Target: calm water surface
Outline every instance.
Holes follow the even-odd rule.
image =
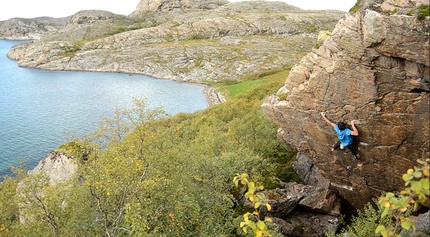
[[[0,40],[0,175],[10,174],[10,165],[18,165],[21,158],[25,161],[28,169],[34,168],[40,160],[67,140],[68,134],[83,135],[98,128],[102,117],[111,117],[116,108],[131,108],[133,98],[140,98],[145,97],[150,107],[161,107],[171,115],[181,112],[192,112],[207,108],[208,105],[203,92],[204,88],[200,86],[147,77],[140,75],[131,75],[115,73],[75,72],[56,72],[18,67],[16,61],[8,59],[6,55],[11,46],[20,42]]]

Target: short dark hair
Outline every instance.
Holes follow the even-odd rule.
[[[344,130],[346,127],[344,123],[342,122],[338,122],[337,125],[340,130]]]

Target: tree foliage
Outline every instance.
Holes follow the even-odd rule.
[[[249,173],[256,181],[272,186],[276,185],[276,172],[280,172],[279,163],[290,163],[295,153],[276,139],[277,126],[265,117],[260,107],[263,98],[268,94],[275,92],[280,84],[263,84],[222,104],[191,114],[179,114],[168,118],[160,108],[149,109],[145,100],[135,100],[135,107],[125,110],[117,110],[113,119],[105,121],[99,130],[83,138],[76,139],[61,146],[58,150],[74,157],[74,162],[79,165],[78,173],[68,181],[52,185],[43,174],[20,178],[10,178],[1,183],[2,192],[1,203],[4,212],[0,214],[0,236],[170,236],[232,236],[238,236],[234,222],[238,215],[234,210],[238,203],[235,197],[231,178],[238,173]],[[18,187],[19,195],[15,191]]]

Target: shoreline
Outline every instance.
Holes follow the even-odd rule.
[[[204,95],[206,98],[207,102],[209,106],[208,107],[225,102],[225,98],[220,92],[216,91],[214,87],[210,85],[203,85],[204,87]]]
[[[225,102],[226,101],[224,96],[219,92],[211,85],[200,83],[187,82],[185,83],[195,84],[199,84],[203,86],[204,88],[204,95],[208,104],[208,107]],[[152,78],[159,79],[176,81],[176,80],[169,78],[160,78],[144,74],[139,73],[123,72],[119,71],[99,70],[101,71],[95,70],[87,70],[83,69],[79,70],[58,70],[54,69],[38,68],[37,66],[33,67],[30,67],[26,66],[26,68],[37,69],[37,70],[56,71],[70,71],[91,72],[97,72],[114,73],[118,73],[127,74],[131,76],[136,75],[144,75]],[[30,39],[6,39],[0,38],[0,40],[13,41],[21,41],[32,40]],[[18,60],[12,59],[10,59],[17,62],[18,65]],[[9,58],[7,55],[6,53],[6,57]]]

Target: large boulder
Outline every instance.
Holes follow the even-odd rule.
[[[332,34],[319,48],[315,48],[300,61],[291,71],[281,91],[276,95],[270,97],[262,106],[267,116],[281,126],[277,138],[297,149],[311,160],[323,177],[329,180],[331,188],[355,208],[361,208],[374,197],[379,196],[382,191],[397,191],[404,188],[404,183],[401,177],[407,170],[418,164],[416,160],[430,157],[429,120],[430,65],[429,44],[429,17],[421,21],[415,15],[389,14],[372,9],[380,9],[380,5],[374,3],[367,9],[362,9],[353,14],[347,14],[338,23]],[[333,122],[355,120],[359,131],[359,148],[360,160],[354,160],[349,150],[331,152],[331,146],[337,139],[334,131],[321,117],[320,112],[325,112]],[[418,1],[410,1],[406,8],[418,11],[416,5]],[[386,4],[394,1],[385,1],[382,5]]]
[[[339,216],[341,207],[340,199],[336,195],[336,194],[327,189],[308,185],[299,184],[292,182],[294,183],[282,183],[279,189],[264,192],[263,194],[268,199],[272,209],[269,211],[264,207],[262,207],[261,212],[265,215],[285,219],[289,214],[293,210],[297,207],[319,213],[327,214],[333,216]]]

